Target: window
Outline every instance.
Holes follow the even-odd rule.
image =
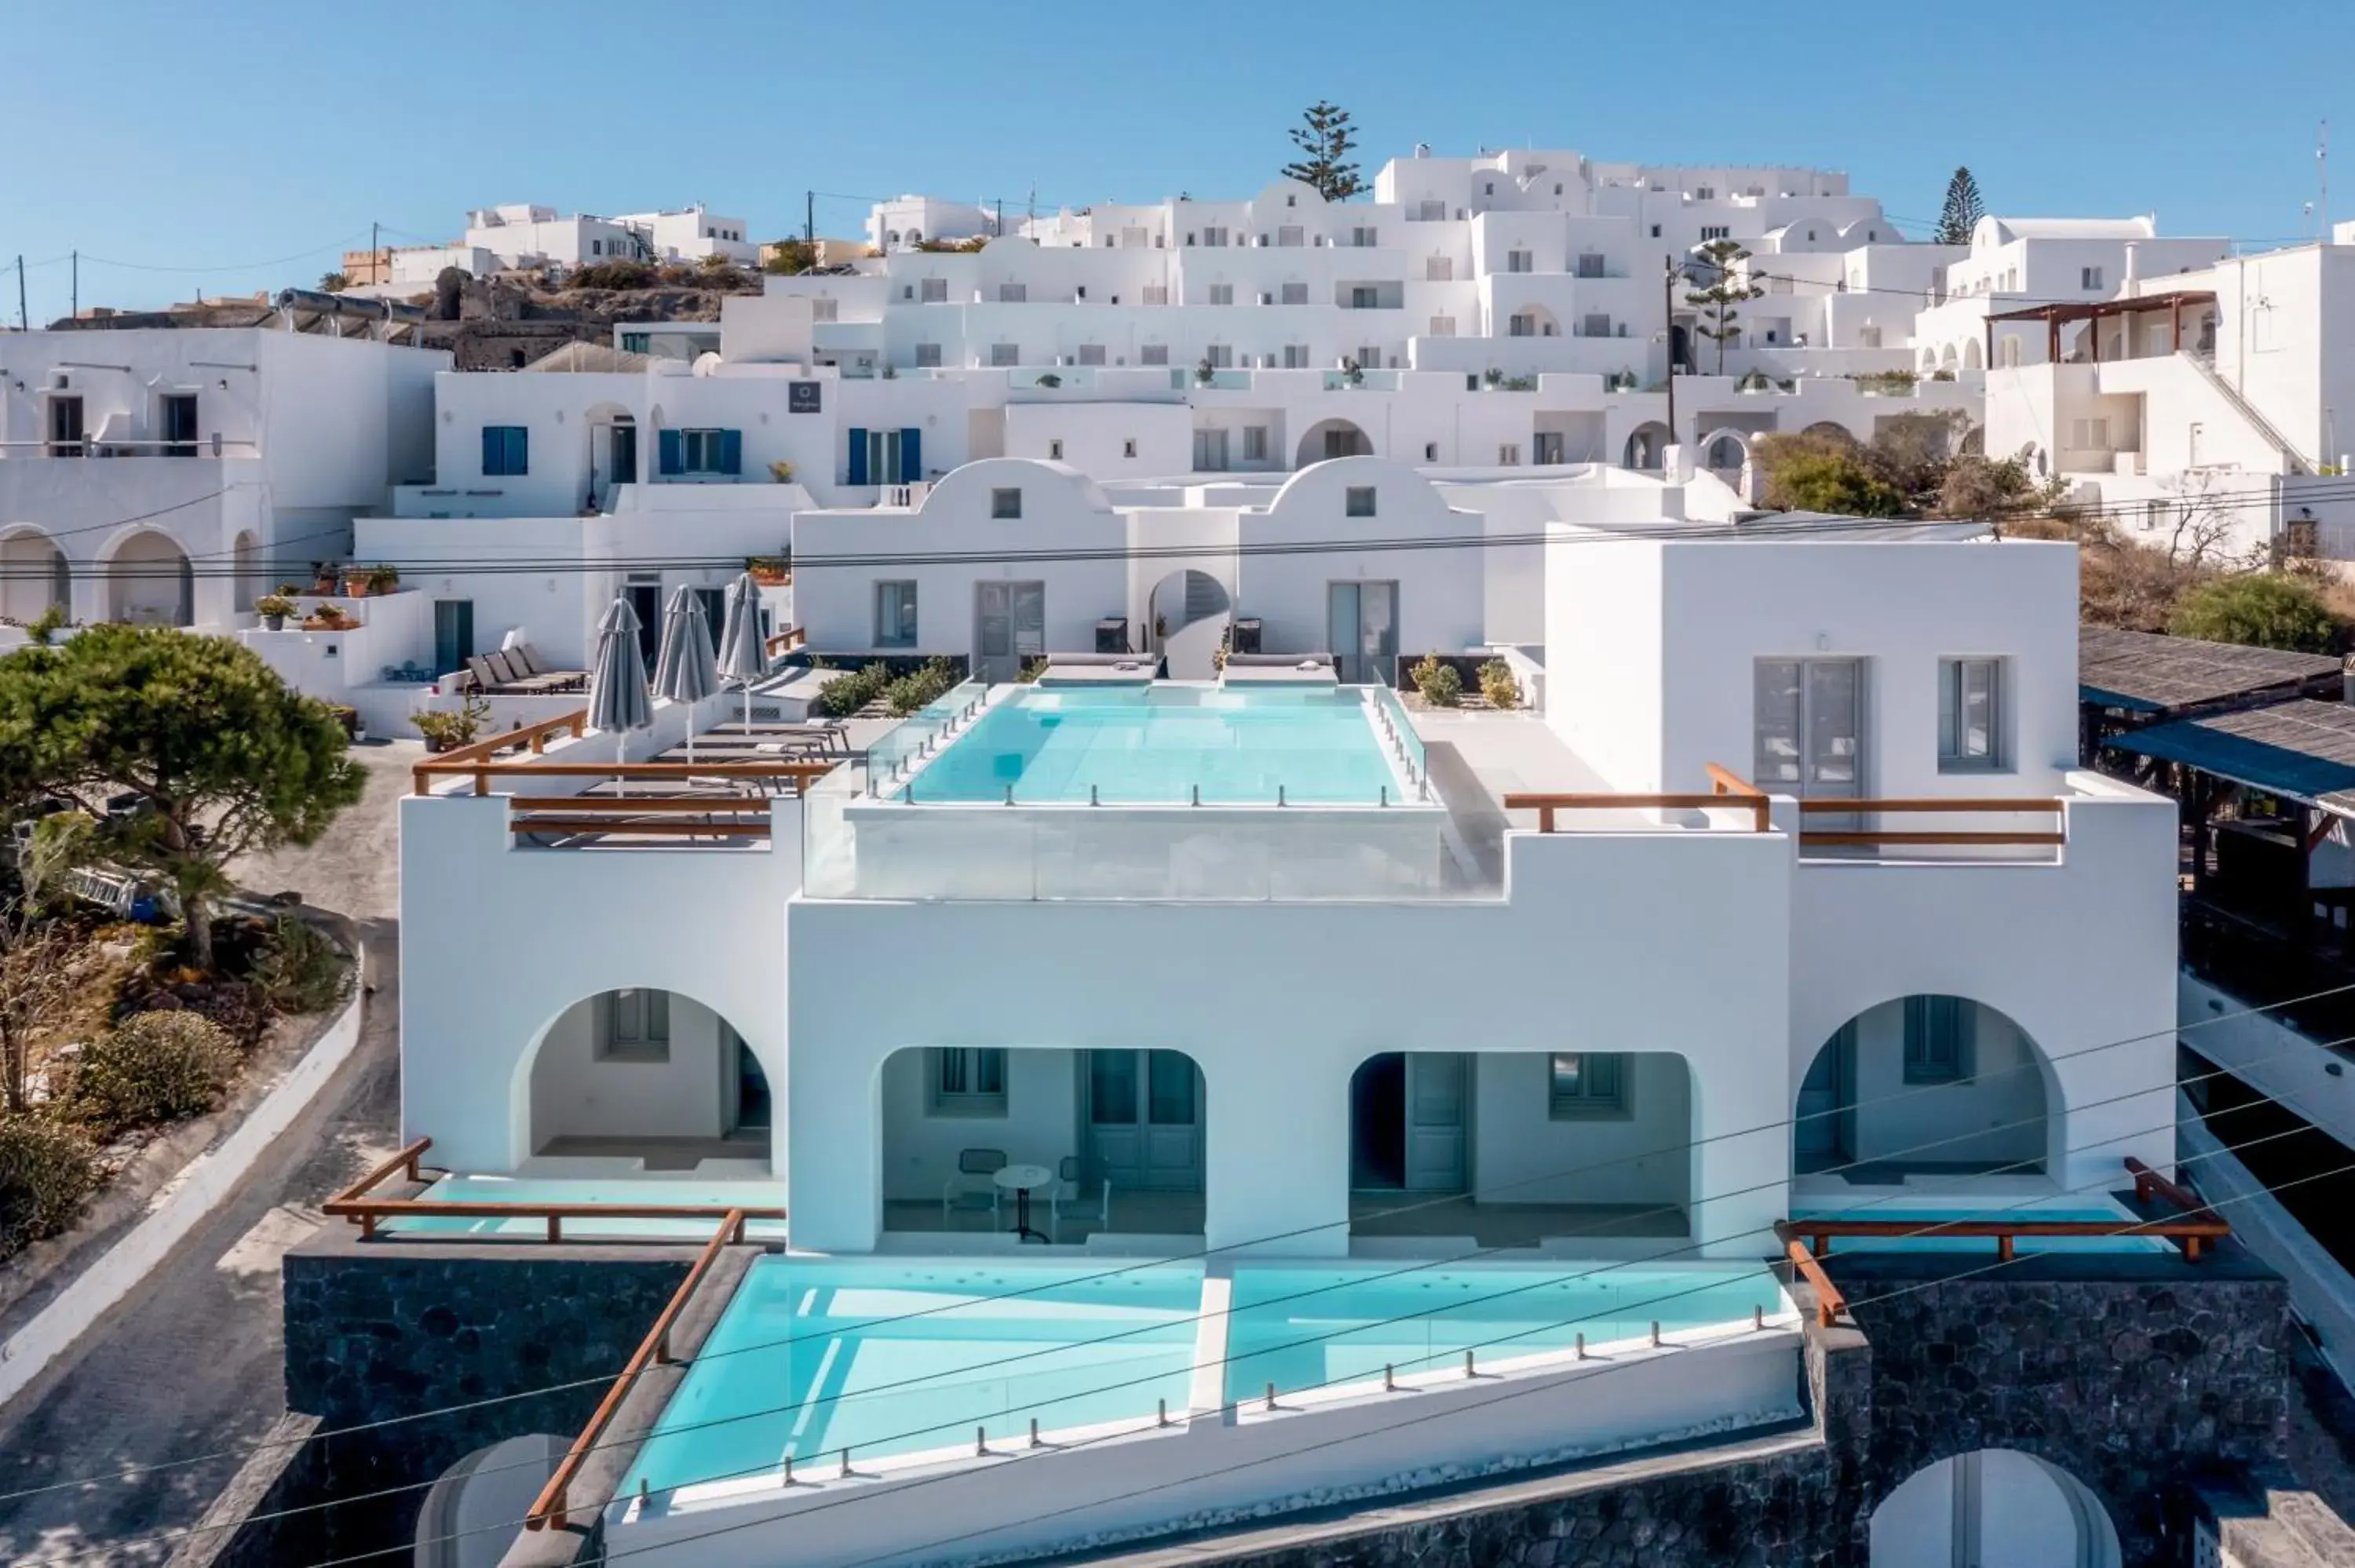
[[[1435,442],[1427,442],[1424,447],[1424,462],[1429,463],[1436,463],[1439,460],[1439,445]]]
[[[818,297],[812,300],[812,313],[814,323],[836,323],[838,318],[838,301],[828,297]]]
[[[937,368],[943,365],[943,347],[938,342],[914,344],[914,366],[920,368]]]
[[[1306,282],[1285,282],[1281,285],[1280,302],[1286,305],[1305,305],[1308,301]]]
[[[1433,200],[1424,199],[1418,202],[1415,214],[1415,220],[1420,221],[1444,220],[1446,216],[1446,203],[1443,200]]]
[[[1308,368],[1311,364],[1309,344],[1285,344],[1283,351],[1283,366],[1287,369],[1296,369]]]
[[[176,457],[195,457],[197,451],[198,422],[198,397],[195,393],[163,394],[160,400],[161,437],[166,444],[162,450],[164,455]]]
[[[1357,248],[1372,248],[1376,246],[1378,230],[1372,227],[1359,226],[1351,229],[1351,244]]]
[[[1123,459],[1135,459],[1138,454],[1138,443],[1135,438],[1125,438],[1123,442]]]
[[[1451,315],[1438,315],[1431,318],[1429,334],[1435,337],[1446,337],[1455,335],[1456,331],[1456,320]]]
[[[1048,457],[1050,461],[1060,461],[1064,458],[1064,442],[1059,438],[1049,440],[1048,448]]]
[[[994,367],[1010,367],[1020,364],[1018,345],[1006,343],[997,343],[990,345],[990,366]]]
[[[1658,224],[1652,224],[1649,228],[1649,238],[1657,238],[1662,236],[1662,227]]]
[[[1166,366],[1168,363],[1168,344],[1147,344],[1140,346],[1140,365]]]
[[[1605,276],[1605,259],[1601,253],[1582,252],[1577,257],[1576,274],[1581,279],[1600,279]]]
[[[1582,335],[1589,337],[1607,337],[1613,334],[1612,318],[1605,313],[1590,313],[1583,317],[1582,323]]]
[[[1003,1048],[944,1048],[929,1050],[931,1111],[937,1116],[1001,1117],[1007,1115],[1006,1052]]]
[[[1906,998],[1903,1004],[1903,1083],[1910,1085],[1960,1083],[1972,1078],[1975,1069],[1975,1017],[1972,1004],[1964,999],[1940,995],[1916,995]]]
[[[692,474],[719,474],[737,471],[729,462],[730,438],[738,436],[738,432],[717,429],[688,429],[681,431],[683,471]]]
[[[2081,287],[2087,291],[2101,291],[2104,286],[2104,268],[2097,266],[2088,266],[2081,269]]]
[[[1426,259],[1426,281],[1453,281],[1453,260],[1451,257],[1434,256]]]
[[[1228,228],[1221,227],[1205,227],[1201,232],[1201,244],[1209,247],[1224,247],[1230,244]]]
[[[1223,369],[1231,367],[1232,363],[1232,345],[1214,344],[1206,346],[1204,356],[1206,362],[1214,369]]]
[[[2004,767],[2002,737],[2002,660],[1988,658],[1952,658],[1939,662],[1939,769],[1943,772],[1999,770]]]
[[[875,623],[873,642],[876,647],[915,647],[918,638],[918,613],[917,583],[912,580],[886,580],[875,584]]]
[[[1302,227],[1295,225],[1288,225],[1278,228],[1277,243],[1280,247],[1295,248],[1302,246],[1305,241],[1305,232]]]
[[[1629,1115],[1627,1092],[1628,1065],[1625,1054],[1609,1053],[1554,1053],[1550,1057],[1550,1116],[1552,1120],[1621,1118]]]
[[[1376,488],[1371,486],[1351,486],[1345,489],[1345,515],[1350,517],[1372,517],[1376,515]]]
[[[944,278],[932,277],[921,280],[919,286],[920,293],[920,302],[931,303],[946,302],[946,281]]]
[[[504,426],[485,426],[482,431],[482,471],[485,477],[507,477],[525,476],[527,472],[527,429],[524,427]]]
[[[1516,313],[1508,319],[1508,335],[1516,337],[1529,337],[1537,335],[1535,317],[1526,313]]]
[[[2083,418],[2072,419],[2070,429],[2070,446],[2080,450],[2105,450],[2109,449],[2109,420],[2105,418]]]
[[[1379,307],[1379,289],[1373,286],[1358,285],[1350,287],[1348,304],[1351,309],[1370,309]]]
[[[1705,243],[1710,241],[1730,238],[1730,226],[1705,226],[1700,227],[1700,235],[1701,241]]]
[[[1233,289],[1231,283],[1214,283],[1208,286],[1208,302],[1212,305],[1231,305],[1233,302]]]
[[[1356,357],[1356,363],[1363,369],[1380,369],[1383,364],[1383,357],[1380,345],[1360,345]]]
[[[1714,186],[1701,185],[1697,187],[1694,193],[1695,199],[1704,201],[1714,200]]]
[[[1540,432],[1534,434],[1534,461],[1540,465],[1559,465],[1564,461],[1564,438],[1561,432]]]
[[[1003,282],[998,286],[997,298],[1000,302],[1027,302],[1027,284]]]
[[[669,1060],[669,992],[657,990],[621,990],[601,994],[595,1004],[595,1059],[663,1064]]]
[[[991,518],[995,520],[1019,519],[1022,515],[1022,493],[1018,487],[995,488],[991,491]]]
[[[1507,270],[1510,273],[1530,273],[1533,270],[1533,253],[1527,249],[1509,249],[1507,254]]]
[[[1098,344],[1083,344],[1078,346],[1076,358],[1077,364],[1082,366],[1103,366],[1106,363],[1106,353],[1104,345]]]
[[[1519,466],[1521,458],[1521,449],[1518,443],[1501,443],[1498,448],[1498,455],[1497,461],[1500,466]]]
[[[1264,461],[1268,460],[1269,445],[1269,429],[1263,424],[1243,427],[1242,457],[1244,461]]]

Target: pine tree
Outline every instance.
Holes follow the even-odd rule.
[[[1359,164],[1349,157],[1357,144],[1348,112],[1322,99],[1303,112],[1304,124],[1288,132],[1304,157],[1283,167],[1281,175],[1310,185],[1328,201],[1341,201],[1366,190]]]
[[[1972,230],[1985,211],[1975,178],[1966,165],[1957,168],[1950,178],[1934,242],[1944,245],[1965,246],[1969,245]]]
[[[1726,345],[1740,337],[1738,304],[1764,296],[1765,289],[1738,280],[1731,270],[1735,263],[1750,260],[1752,253],[1732,238],[1720,238],[1700,247],[1694,263],[1703,275],[1713,279],[1708,287],[1690,291],[1685,295],[1686,302],[1702,313],[1695,330],[1717,344],[1717,374],[1723,375]]]

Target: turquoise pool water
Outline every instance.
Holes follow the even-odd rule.
[[[2009,1221],[2118,1221],[2135,1218],[2123,1209],[2094,1207],[1972,1210],[1909,1208],[1868,1204],[1844,1210],[1821,1207],[1797,1210],[1794,1219],[1843,1217],[1877,1221],[1895,1221],[1929,1226],[1965,1220]],[[1833,1255],[1844,1252],[1982,1253],[1993,1257],[1998,1251],[1997,1239],[1932,1233],[1913,1237],[1841,1236],[1828,1238]],[[2016,1253],[2101,1253],[2173,1252],[2175,1245],[2159,1236],[2051,1237],[2021,1236],[2015,1238]]]
[[[441,1179],[419,1196],[437,1202],[498,1203],[600,1203],[618,1205],[679,1204],[781,1208],[787,1207],[783,1181],[750,1180],[704,1180],[696,1178],[593,1177],[543,1179],[455,1174]],[[567,1218],[561,1223],[567,1238],[707,1240],[717,1227],[718,1219],[615,1217]],[[413,1216],[389,1222],[384,1228],[401,1234],[520,1237],[545,1240],[546,1220],[533,1217]],[[755,1239],[785,1240],[786,1221],[748,1221],[747,1234]]]
[[[911,779],[915,802],[1002,802],[1010,785],[1017,803],[1085,803],[1092,795],[1105,804],[1187,804],[1199,786],[1203,804],[1275,804],[1280,786],[1288,803],[1378,805],[1385,789],[1392,805],[1403,800],[1401,782],[1357,691],[1343,689],[1226,691],[1195,686],[1160,685],[1122,690],[1023,688],[1000,701]]]
[[[788,1453],[800,1464],[830,1463],[846,1445],[856,1459],[972,1445],[976,1426],[1006,1439],[1026,1438],[1032,1416],[1047,1430],[1155,1415],[1158,1399],[1181,1414],[1187,1406],[1201,1289],[1199,1267],[1157,1265],[1103,1277],[1103,1264],[1082,1268],[835,1261],[771,1256],[756,1260],[634,1463],[623,1492],[671,1488],[777,1470]]]
[[[1261,1396],[1271,1381],[1280,1392],[1379,1377],[1387,1364],[1404,1373],[1459,1366],[1466,1348],[1488,1361],[1572,1348],[1582,1331],[1590,1344],[1646,1336],[1656,1318],[1667,1332],[1751,1319],[1754,1308],[1773,1316],[1789,1309],[1787,1299],[1772,1276],[1754,1263],[1671,1268],[1567,1266],[1558,1271],[1527,1268],[1418,1270],[1381,1278],[1377,1271],[1240,1266],[1235,1273],[1228,1334],[1227,1397],[1240,1402]]]

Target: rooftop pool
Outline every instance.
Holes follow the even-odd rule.
[[[1043,1431],[1156,1417],[1161,1400],[1177,1414],[1186,1411],[1202,1288],[1199,1266],[1169,1263],[1106,1273],[1102,1266],[849,1262],[772,1255],[756,1260],[632,1466],[623,1495],[772,1475],[791,1457],[804,1466],[850,1448],[854,1461],[954,1447],[970,1455],[976,1427],[997,1438],[1026,1437],[1034,1417]]]
[[[444,1175],[418,1195],[421,1201],[460,1203],[607,1204],[618,1206],[681,1205],[782,1209],[786,1206],[784,1183],[776,1180],[709,1179],[683,1174],[670,1177],[619,1176],[532,1178],[489,1175]],[[564,1218],[565,1235],[584,1238],[707,1241],[719,1224],[719,1217],[606,1217],[591,1215]],[[383,1228],[401,1234],[545,1240],[548,1222],[538,1217],[486,1214],[479,1218],[457,1215],[409,1215],[386,1221]],[[787,1234],[786,1220],[747,1220],[748,1239],[783,1241]]]
[[[1186,805],[1258,805],[1287,804],[1376,806],[1405,803],[1416,791],[1399,762],[1419,774],[1418,744],[1394,695],[1382,688],[1229,689],[1166,683],[1129,689],[1013,687],[911,777],[904,798],[915,803],[1003,803],[1029,804]]]
[[[1891,1236],[1835,1236],[1828,1238],[1829,1253],[1979,1253],[1997,1256],[1999,1243],[1993,1237],[1956,1235],[1934,1229],[1940,1224],[1965,1222],[2044,1221],[2126,1223],[2138,1217],[2116,1203],[2080,1201],[2073,1203],[1969,1208],[1868,1202],[1848,1207],[1819,1204],[1795,1207],[1792,1218],[1800,1233],[1807,1218],[1888,1221],[1922,1225],[1924,1234]],[[2144,1235],[2041,1236],[2016,1236],[2015,1250],[2020,1254],[2072,1254],[2173,1253],[2176,1245],[2162,1236]]]

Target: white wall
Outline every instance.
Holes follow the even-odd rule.
[[[529,1073],[530,1114],[528,1146],[537,1154],[554,1138],[567,1135],[713,1139],[725,1135],[728,1092],[738,1065],[718,1013],[687,997],[673,996],[670,1000],[667,1059],[657,1062],[600,1055],[595,1036],[595,999],[583,999],[560,1013],[540,1042]]]
[[[1684,1206],[1691,1197],[1691,1083],[1683,1057],[1662,1052],[1629,1057],[1628,1115],[1623,1118],[1551,1118],[1550,1052],[1487,1054],[1477,1058],[1472,1138],[1473,1187],[1483,1202],[1501,1204],[1576,1202]]]
[[[959,1152],[969,1148],[994,1148],[1005,1152],[1011,1162],[1039,1164],[1053,1171],[1062,1157],[1081,1152],[1078,1084],[1082,1060],[1075,1051],[1016,1047],[1007,1052],[1007,1113],[1001,1116],[947,1115],[932,1110],[926,1050],[906,1049],[888,1057],[881,1069],[883,1199],[938,1202],[947,1181],[955,1173]]]

